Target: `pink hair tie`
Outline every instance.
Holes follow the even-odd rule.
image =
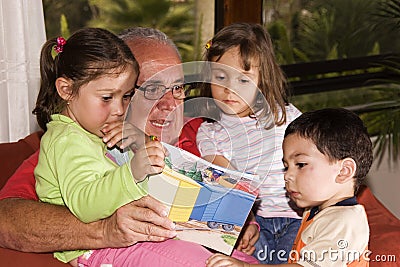
[[[64,45],[66,44],[66,40],[62,37],[58,37],[56,41],[57,43],[58,44],[54,46],[54,50],[58,53],[61,53],[63,50]]]

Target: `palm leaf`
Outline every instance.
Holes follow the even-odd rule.
[[[357,110],[358,113],[362,114],[362,117],[371,135],[376,137],[374,142],[375,154],[378,160],[378,165],[379,167],[385,153],[388,153],[390,159],[389,163],[393,161],[397,163],[400,155],[400,57],[395,55],[387,58],[380,66],[384,67],[394,78],[390,79],[381,79],[382,86],[380,86],[373,89],[378,92],[377,97],[374,102],[366,107]]]

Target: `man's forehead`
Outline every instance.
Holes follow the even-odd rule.
[[[183,78],[183,72],[181,64],[172,64],[168,62],[168,60],[163,62],[155,60],[145,62],[141,65],[140,70],[139,80],[145,81],[151,78],[151,80],[171,80],[179,79]]]
[[[176,64],[181,63],[179,55],[176,49],[167,43],[163,43],[157,40],[151,39],[146,39],[140,38],[134,41],[127,41],[127,43],[135,57],[139,63],[139,64],[153,60],[161,61],[166,59],[171,60]]]
[[[164,79],[169,76],[172,76],[167,80],[175,80],[179,78],[183,77],[183,73],[181,65],[181,60],[174,47],[164,43],[161,43],[158,41],[150,39],[141,39],[134,42],[127,42],[138,62],[140,67],[140,73],[138,79],[138,83],[142,83],[152,77],[156,75],[158,79]]]

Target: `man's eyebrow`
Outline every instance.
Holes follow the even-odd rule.
[[[184,82],[184,78],[180,78],[176,80],[175,79],[174,83],[183,83]]]
[[[160,79],[161,80],[154,79],[150,79],[148,80],[143,84],[160,84],[165,85],[165,81]],[[184,82],[184,78],[180,78],[176,79],[177,80],[171,82],[171,84],[179,83],[183,83]]]

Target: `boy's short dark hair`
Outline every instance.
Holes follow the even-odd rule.
[[[354,176],[355,180],[355,192],[366,176],[372,164],[373,156],[372,142],[368,134],[367,130],[362,121],[356,114],[343,108],[328,108],[304,113],[289,124],[285,132],[285,137],[291,134],[296,134],[304,138],[309,139],[314,143],[319,151],[331,160],[341,160],[345,158],[352,158],[356,163],[356,171]]]

